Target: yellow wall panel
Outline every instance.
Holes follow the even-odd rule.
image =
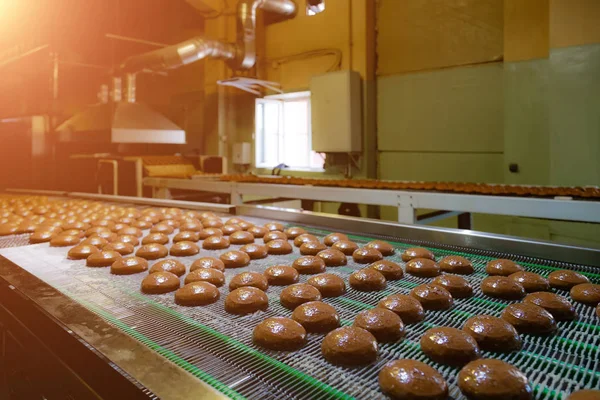
[[[550,0],[550,47],[555,48],[581,45],[585,44],[600,43],[600,1],[596,0]]]
[[[385,75],[500,60],[503,55],[503,17],[504,13],[503,0],[382,0],[378,15],[378,75]]]
[[[547,58],[549,54],[549,0],[504,0],[504,61],[519,61],[540,58]]]

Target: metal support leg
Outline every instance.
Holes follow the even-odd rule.
[[[416,224],[416,211],[413,204],[413,197],[410,195],[398,195],[398,222],[405,224]]]
[[[471,230],[472,228],[472,214],[470,213],[463,213],[458,215],[458,228],[461,229]]]

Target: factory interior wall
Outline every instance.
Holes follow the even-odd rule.
[[[378,16],[378,141],[380,178],[387,179],[501,182],[520,184],[600,185],[600,113],[600,73],[600,2],[592,0],[506,0],[460,1],[414,0],[404,1],[382,0]],[[600,229],[598,225],[474,214],[473,229],[585,245],[600,245]],[[382,218],[393,220],[398,216],[395,208],[382,208]],[[456,218],[449,218],[434,225],[456,227]],[[508,171],[508,163],[518,163],[519,174]]]
[[[357,70],[363,79],[364,140],[365,150],[360,169],[354,175],[387,179],[468,181],[529,184],[600,185],[600,122],[597,111],[599,103],[600,31],[597,24],[600,2],[593,0],[382,0],[327,0],[325,12],[312,16],[305,15],[305,0],[297,0],[299,14],[293,19],[269,24],[257,30],[258,66],[246,75],[279,82],[285,92],[307,90],[311,77],[335,68],[336,52],[342,55],[339,68]],[[600,237],[597,227],[592,225],[475,214],[473,220],[473,229],[584,244]],[[232,77],[232,71],[221,61],[205,60],[202,71],[190,72],[189,81],[199,81],[205,105],[186,122],[200,133],[203,153],[218,154],[218,80]],[[227,149],[236,141],[253,141],[254,121],[253,96],[227,87],[225,118]],[[223,17],[205,22],[205,36],[214,39],[235,41],[236,23],[233,8]],[[382,207],[381,218],[396,220],[396,209]],[[339,204],[320,204],[320,211],[336,212]],[[508,172],[508,163],[518,163],[520,170],[517,174]],[[455,217],[434,224],[455,227]],[[291,176],[307,176],[315,173],[286,171]],[[339,172],[331,168],[324,175],[340,178]]]

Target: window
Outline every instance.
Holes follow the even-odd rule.
[[[307,0],[307,2],[306,15],[311,16],[317,15],[325,10],[325,0]]]
[[[272,168],[282,163],[296,170],[322,170],[324,161],[323,156],[311,150],[310,94],[311,92],[302,92],[282,95],[270,96],[256,100],[256,125],[255,146],[256,167],[263,168]]]

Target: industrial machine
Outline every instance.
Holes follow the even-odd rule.
[[[511,301],[488,298],[478,289],[488,261],[495,258],[508,258],[543,276],[559,269],[578,271],[596,284],[600,283],[600,250],[459,230],[406,225],[356,218],[245,205],[231,206],[162,200],[54,192],[37,194],[52,195],[50,201],[80,198],[131,207],[175,207],[194,210],[213,210],[225,220],[234,215],[257,225],[278,220],[286,226],[301,226],[320,238],[331,232],[345,232],[361,246],[374,238],[386,240],[395,247],[395,254],[386,259],[403,264],[399,256],[404,249],[417,245],[429,248],[438,259],[449,254],[466,256],[473,263],[476,273],[467,277],[474,289],[474,297],[457,300],[451,310],[427,311],[424,322],[408,326],[406,337],[398,342],[380,345],[377,361],[365,367],[349,368],[331,365],[321,356],[322,335],[310,334],[306,346],[296,352],[279,352],[262,349],[252,343],[252,331],[259,322],[270,316],[289,316],[291,312],[279,304],[280,286],[268,288],[269,306],[268,311],[235,317],[224,312],[223,303],[228,289],[221,289],[221,299],[214,304],[200,307],[182,307],[173,303],[173,294],[147,295],[140,293],[140,282],[145,274],[113,276],[104,268],[86,268],[85,262],[65,259],[65,248],[52,248],[46,244],[28,245],[28,234],[0,237],[0,323],[3,346],[0,378],[9,383],[4,390],[15,398],[38,396],[68,398],[168,398],[359,399],[385,398],[379,388],[376,376],[387,361],[408,358],[431,362],[420,350],[418,342],[424,331],[435,326],[460,327],[470,316],[483,314],[498,315]],[[579,319],[559,322],[557,334],[547,337],[522,335],[523,347],[520,351],[502,354],[484,352],[483,356],[502,359],[516,366],[528,376],[536,399],[563,399],[575,389],[600,387],[599,320],[594,308],[574,302]],[[349,287],[343,296],[324,300],[338,310],[342,325],[350,325],[358,312],[375,306],[382,297],[395,293],[408,294],[412,288],[429,280],[406,274],[401,280],[388,282],[385,291],[361,292]],[[251,261],[248,267],[225,271],[227,282],[241,271],[262,271],[270,265],[291,263],[299,255],[297,247],[292,254]],[[457,368],[434,364],[449,384],[451,398],[463,399],[456,384]],[[362,267],[350,258],[346,266],[327,269],[347,280],[351,273]],[[222,251],[202,250],[197,256],[177,258],[187,266],[200,256],[218,256]],[[7,370],[5,366],[18,359],[19,370]],[[25,378],[37,385],[23,384]]]

